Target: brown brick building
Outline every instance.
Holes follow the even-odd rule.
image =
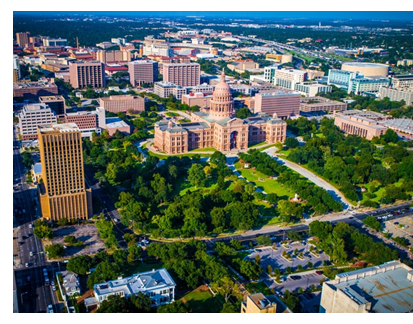
[[[213,147],[221,151],[229,151],[233,149],[247,149],[249,143],[266,141],[269,143],[284,142],[286,137],[286,122],[278,118],[273,118],[265,114],[245,119],[233,118],[234,110],[234,103],[229,86],[225,81],[225,76],[222,72],[221,82],[217,84],[210,105],[211,107],[209,113],[204,112],[192,113],[190,123],[184,123],[180,124],[165,120],[155,123],[155,148],[170,154],[185,153],[190,150],[200,148]]]
[[[276,91],[272,92],[264,93],[259,93],[255,95],[255,101],[254,112],[262,112],[267,114],[272,115],[276,114],[277,117],[284,119],[290,118],[290,116],[299,115],[300,105],[300,101],[301,95],[297,93],[285,91]]]
[[[103,87],[106,85],[104,68],[104,64],[98,61],[79,61],[75,62],[70,62],[69,64],[70,82],[74,89],[84,88],[89,85],[94,88],[98,88]]]
[[[78,219],[86,219],[92,215],[91,189],[86,187],[83,162],[82,140],[79,128],[73,123],[67,124],[55,124],[38,127],[38,134],[43,183],[39,187],[40,202],[43,217],[50,220],[57,221],[63,217],[69,220]]]
[[[128,63],[128,70],[130,77],[130,82],[132,86],[136,86],[140,85],[144,83],[153,83],[158,81],[158,62],[154,61],[146,60],[139,60],[133,61]]]
[[[128,113],[131,111],[134,113],[139,113],[145,110],[145,102],[143,98],[139,96],[125,95],[117,95],[114,96],[99,98],[99,105],[107,111],[115,113],[124,112]]]
[[[13,97],[23,97],[23,99],[33,99],[40,96],[58,95],[58,89],[56,85],[52,82],[45,80],[40,80],[36,82],[19,82],[13,83]]]
[[[331,113],[335,111],[343,111],[347,110],[347,104],[342,102],[336,101],[321,97],[308,97],[304,98],[300,98],[300,111],[306,112],[325,111]]]
[[[196,86],[200,84],[200,65],[197,63],[163,63],[163,80],[183,87],[192,86]]]

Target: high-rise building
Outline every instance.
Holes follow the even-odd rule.
[[[90,86],[94,88],[98,88],[103,87],[106,85],[105,79],[104,64],[98,61],[89,61],[87,62],[83,61],[69,62],[70,83],[75,89],[84,88]]]
[[[200,84],[200,65],[197,63],[164,63],[163,66],[163,81],[170,82],[177,85],[186,87],[187,86],[196,86]]]
[[[308,72],[299,70],[291,69],[276,69],[274,72],[273,83],[274,85],[281,86],[281,87],[293,90],[295,89],[295,84],[300,83],[301,83],[307,80],[307,73]]]
[[[25,105],[18,116],[19,118],[19,124],[20,134],[23,140],[33,140],[37,139],[37,127],[41,125],[57,123],[57,118],[54,111],[45,103],[37,103]]]
[[[61,95],[57,95],[53,96],[40,96],[39,98],[39,102],[42,103],[47,104],[56,114],[57,115],[62,115],[66,113],[65,104],[65,100],[63,96]]]
[[[86,187],[83,160],[83,156],[81,132],[74,122],[64,124],[55,124],[40,126],[38,128],[38,135],[43,182],[39,186],[40,201],[43,218],[57,221],[63,217],[69,220],[86,219],[92,214],[91,189]]]
[[[43,45],[46,46],[67,46],[67,39],[55,38],[44,38],[43,41]]]
[[[132,86],[136,86],[140,85],[144,83],[155,83],[158,79],[158,62],[149,60],[139,60],[135,61],[128,62],[128,70],[130,77],[130,82]]]
[[[99,98],[99,103],[100,107],[105,109],[107,111],[115,113],[124,112],[129,113],[130,111],[133,113],[139,113],[145,110],[145,101],[142,97],[138,96],[126,95],[117,95],[115,96],[111,96],[107,97]]]
[[[23,47],[27,45],[30,41],[29,36],[30,38],[30,32],[18,32],[20,33],[16,33],[16,40],[18,44],[18,45]]]

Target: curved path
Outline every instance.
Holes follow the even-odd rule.
[[[339,190],[321,178],[310,171],[302,167],[297,164],[281,158],[275,155],[275,147],[270,148],[263,151],[275,159],[279,163],[284,165],[300,174],[322,188],[323,188],[337,201],[343,204],[344,208],[345,209],[353,206],[344,196]]]

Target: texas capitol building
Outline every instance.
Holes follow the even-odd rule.
[[[265,141],[270,144],[285,141],[287,125],[285,121],[275,116],[271,117],[264,113],[249,118],[243,119],[232,117],[234,113],[234,103],[229,86],[225,81],[225,75],[222,71],[221,80],[216,86],[210,105],[209,112],[205,109],[200,112],[193,112],[191,116],[191,122],[187,123],[176,123],[171,120],[164,120],[160,121],[155,124],[155,148],[169,154],[184,153],[194,149],[212,147],[223,152],[233,150],[246,149],[250,143],[257,143]]]

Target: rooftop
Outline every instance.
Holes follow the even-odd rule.
[[[55,131],[58,131],[62,133],[69,132],[74,132],[79,131],[80,133],[80,130],[76,124],[74,123],[65,123],[61,124],[56,124],[44,125],[38,126],[42,134],[43,133]]]
[[[130,277],[113,280],[103,283],[95,284],[94,287],[95,295],[96,297],[101,295],[110,294],[117,292],[123,291],[125,296],[128,296],[140,292],[144,293],[156,289],[160,289],[164,288],[175,287],[176,284],[170,276],[166,269],[162,268],[162,269],[145,272],[134,275]]]
[[[106,128],[115,128],[128,127],[130,126],[118,117],[109,117],[111,118],[106,118]]]
[[[42,172],[42,167],[40,161],[39,163],[35,163],[33,166],[33,170],[35,174],[41,174]]]
[[[277,90],[278,91],[266,92],[261,92],[257,94],[256,95],[264,97],[273,97],[290,96],[297,96],[301,98],[301,94],[300,94],[296,92],[287,91]]]
[[[340,290],[359,305],[367,303],[371,303],[371,312],[380,313],[386,313],[393,312],[402,313],[413,312],[413,269],[398,261],[392,261],[381,265],[358,270],[337,275],[335,281],[330,281],[325,283],[334,289]]]
[[[292,312],[277,296],[273,295],[264,296],[261,292],[256,294],[250,295],[247,297],[261,310],[262,310],[268,307],[275,306],[276,306],[276,313],[292,313]]]
[[[376,63],[364,62],[343,62],[342,66],[343,65],[361,67],[389,67],[388,65]]]

